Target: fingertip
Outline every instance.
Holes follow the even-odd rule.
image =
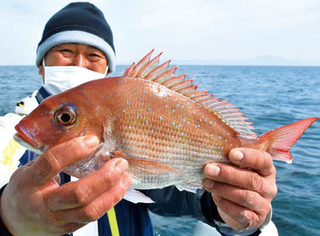
[[[217,195],[213,193],[211,195],[213,200],[216,202],[219,202],[220,201],[222,197]]]
[[[115,167],[116,169],[119,173],[123,173],[128,167],[128,161],[125,159],[121,158],[117,158],[115,163]]]
[[[232,149],[229,154],[229,160],[232,161],[237,162],[241,162],[243,160],[244,156],[243,152],[242,152],[238,149]]]
[[[203,186],[208,189],[209,189],[213,188],[214,184],[214,181],[213,181],[209,179],[204,179],[202,182]]]
[[[209,163],[205,166],[204,171],[204,175],[208,177],[215,177],[219,175],[220,171],[220,167],[218,165],[211,163]]]
[[[124,179],[123,184],[127,187],[125,188],[129,189],[133,182],[133,180],[132,176],[128,175],[126,175]]]
[[[232,149],[229,153],[229,160],[233,163],[241,167],[253,169],[264,175],[268,175],[272,172],[273,162],[271,155],[267,152],[256,149],[250,148],[235,148],[237,149]]]
[[[83,138],[83,142],[88,149],[91,149],[97,147],[99,144],[99,140],[97,136],[91,135],[90,136],[86,136]]]

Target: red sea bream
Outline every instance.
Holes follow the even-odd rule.
[[[90,135],[95,135],[99,137],[101,143],[99,148],[94,155],[69,167],[63,171],[80,178],[97,169],[110,158],[119,157],[127,159],[129,163],[128,174],[132,175],[134,180],[133,187],[137,189],[151,189],[175,185],[182,189],[191,190],[190,186],[204,178],[202,169],[207,162],[228,162],[227,154],[232,148],[243,147],[258,149],[270,153],[274,160],[279,160],[291,162],[292,158],[289,149],[298,139],[302,134],[317,118],[309,118],[268,132],[258,137],[252,130],[252,126],[238,109],[234,108],[226,101],[222,101],[204,91],[197,91],[198,85],[193,85],[193,79],[186,80],[186,75],[175,75],[176,67],[169,69],[169,61],[159,66],[159,58],[161,54],[150,60],[152,51],[137,64],[132,64],[122,77],[113,77],[92,81],[46,99],[16,126],[17,133],[14,138],[28,148],[40,153],[58,144],[79,136]]]

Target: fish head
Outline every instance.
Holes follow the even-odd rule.
[[[100,113],[95,111],[95,108],[100,104],[95,104],[82,93],[78,90],[71,89],[63,93],[47,98],[34,110],[20,121],[15,127],[17,132],[14,136],[14,139],[23,146],[39,154],[43,153],[48,149],[59,144],[77,137],[88,135],[96,135],[102,142],[103,134],[103,125],[101,121]]]

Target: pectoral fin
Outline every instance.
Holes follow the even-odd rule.
[[[136,171],[142,171],[149,174],[154,174],[164,172],[173,172],[180,173],[181,171],[174,168],[167,164],[161,163],[157,161],[151,160],[142,159],[130,157],[129,157],[124,158],[128,161],[130,169],[134,169]]]
[[[123,158],[127,160],[129,164],[129,168],[132,170],[146,172],[144,173],[152,174],[164,172],[173,172],[180,173],[181,171],[170,166],[171,165],[165,164],[154,160],[150,160],[129,156],[125,155],[121,150],[117,150],[110,153],[113,159],[114,158]]]

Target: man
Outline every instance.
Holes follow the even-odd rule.
[[[205,166],[204,173],[208,179],[203,180],[204,189],[195,194],[178,191],[174,186],[158,190],[143,191],[157,203],[151,204],[134,204],[122,199],[132,183],[132,178],[123,174],[128,167],[127,161],[120,158],[110,160],[99,170],[76,181],[69,182],[69,176],[60,173],[66,167],[90,155],[98,146],[98,137],[88,136],[68,141],[50,149],[35,159],[36,155],[27,150],[20,160],[22,166],[13,173],[7,185],[1,189],[1,231],[5,235],[61,235],[90,227],[89,231],[85,231],[84,235],[153,235],[152,227],[148,212],[148,208],[158,214],[180,216],[187,215],[192,216],[232,236],[237,231],[244,231],[241,235],[259,235],[259,227],[270,222],[271,201],[276,194],[275,171],[270,155],[256,150],[244,149],[233,149],[229,155],[230,160],[239,167],[222,164],[209,164]],[[47,23],[41,40],[38,46],[36,63],[43,78],[43,87],[37,92],[35,97],[39,103],[48,96],[59,93],[78,84],[105,76],[115,70],[115,52],[111,30],[101,11],[90,3],[71,3],[53,16]],[[21,149],[13,144],[10,137],[14,132],[13,127],[20,118],[11,114],[9,119],[4,118],[1,124],[8,137],[1,138],[1,143],[10,143],[17,148],[16,156],[21,153]],[[98,224],[87,224],[98,220]]]

